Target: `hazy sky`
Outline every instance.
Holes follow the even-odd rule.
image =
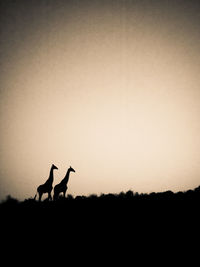
[[[157,1],[149,0],[118,0],[108,1],[92,0],[40,1],[0,0],[0,175],[0,200],[9,194],[20,199],[34,196],[37,186],[45,182],[48,177],[52,162],[60,169],[55,171],[54,185],[62,179],[70,165],[77,171],[70,176],[68,194],[79,195],[96,194],[131,190],[141,192],[163,191],[168,190],[176,191],[194,188],[200,184],[200,29],[200,1],[186,0]]]

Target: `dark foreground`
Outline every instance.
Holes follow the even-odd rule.
[[[89,222],[96,221],[104,223],[111,221],[121,221],[129,223],[132,222],[144,222],[144,220],[165,220],[172,222],[178,220],[182,220],[184,221],[194,219],[199,216],[200,210],[200,187],[183,192],[174,193],[169,191],[158,193],[140,194],[129,191],[125,193],[115,194],[103,194],[99,196],[93,195],[87,196],[80,196],[74,197],[70,195],[66,198],[61,198],[56,201],[48,201],[46,200],[39,202],[32,199],[27,199],[21,202],[11,197],[9,197],[0,204],[1,221],[9,221],[10,218],[16,222],[22,220],[30,220],[39,221],[48,220],[51,224],[54,220],[57,224],[60,221],[68,224],[82,221],[83,223],[87,221]]]
[[[0,221],[2,234],[1,243],[5,244],[6,251],[12,249],[18,249],[23,255],[25,250],[31,253],[31,259],[39,255],[49,262],[56,251],[59,256],[62,260],[76,252],[76,256],[73,257],[73,261],[79,260],[84,261],[85,257],[92,259],[92,255],[96,255],[96,262],[104,259],[106,255],[112,255],[111,260],[116,259],[122,254],[122,250],[126,252],[130,250],[131,259],[136,257],[141,254],[139,261],[150,260],[146,255],[159,259],[159,256],[164,253],[163,260],[165,261],[169,258],[171,263],[172,254],[174,259],[174,255],[180,259],[188,255],[189,249],[193,252],[199,239],[200,219],[200,186],[198,188],[184,192],[174,193],[170,191],[160,193],[142,194],[138,194],[131,191],[114,195],[115,194],[104,194],[100,196],[92,195],[87,197],[83,196],[61,198],[56,201],[45,201],[39,202],[32,199],[28,199],[21,202],[10,197],[0,204]],[[178,250],[182,251],[179,257]],[[37,254],[39,250],[42,254]],[[48,250],[48,254],[43,253]],[[123,262],[126,258],[127,257],[123,257]]]

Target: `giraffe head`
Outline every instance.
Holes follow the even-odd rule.
[[[70,165],[69,171],[75,172],[75,171]]]
[[[52,165],[52,169],[58,169],[53,163]]]

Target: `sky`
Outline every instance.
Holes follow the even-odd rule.
[[[107,193],[117,193],[130,190],[141,193],[158,192],[169,190],[176,192],[196,188],[200,183],[200,78],[199,74],[200,64],[200,1],[170,0],[92,0],[39,0],[35,1],[15,0],[0,1],[0,184],[0,200],[9,195],[21,199],[33,197],[38,186],[46,181],[52,164],[58,167],[54,172],[54,186],[61,181],[70,165],[75,169],[76,173],[71,173],[68,185],[68,193],[74,195],[83,195]]]

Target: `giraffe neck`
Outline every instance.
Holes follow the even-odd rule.
[[[68,169],[67,173],[66,174],[66,175],[62,181],[62,183],[63,183],[67,184],[69,179],[70,170]]]
[[[51,168],[48,180],[46,181],[51,184],[53,183],[53,170],[54,170],[52,166]]]

